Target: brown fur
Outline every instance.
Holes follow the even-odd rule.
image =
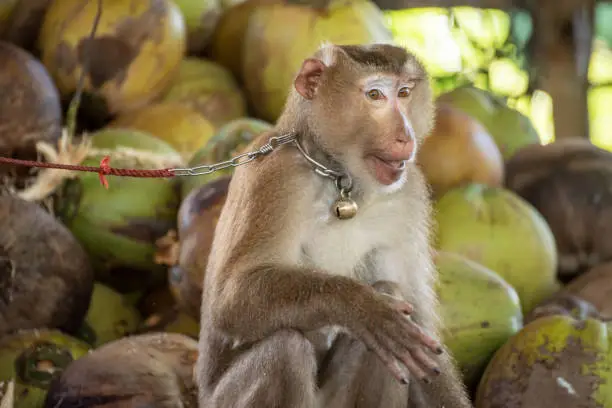
[[[431,130],[433,111],[431,92],[422,66],[405,50],[387,45],[367,46],[327,46],[305,61],[273,134],[296,133],[311,156],[331,168],[348,170],[354,181],[353,197],[361,208],[354,219],[340,221],[330,216],[330,205],[337,196],[332,181],[316,175],[299,150],[285,145],[268,156],[236,170],[216,229],[203,289],[199,361],[196,370],[200,391],[201,408],[277,407],[282,408],[408,407],[409,388],[396,377],[418,381],[411,386],[420,397],[412,407],[471,407],[448,353],[433,356],[439,344],[437,305],[433,289],[435,273],[429,246],[430,206],[426,182],[415,164],[407,163],[402,184],[387,188],[376,182],[366,156],[411,148],[398,111],[373,108],[374,104],[364,97],[365,87],[373,74],[385,73],[406,81],[417,81],[409,96],[399,102],[411,121],[418,144]],[[251,149],[264,144],[272,134],[262,135],[252,143]],[[412,310],[412,321],[404,315]],[[400,360],[407,366],[399,369]]]

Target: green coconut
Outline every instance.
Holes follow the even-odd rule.
[[[221,2],[218,0],[174,0],[184,16],[187,33],[187,53],[192,54],[199,54],[203,53],[209,44],[212,36],[222,12]]]
[[[79,333],[78,337],[86,341],[94,347],[98,347],[101,345],[125,336],[136,330],[141,320],[140,315],[135,307],[127,301],[124,295],[103,284],[96,282],[94,288],[92,297],[84,323]]]
[[[442,333],[444,341],[450,350],[462,373],[464,381],[469,388],[475,388],[489,360],[497,349],[509,338],[520,330],[523,320],[519,297],[515,289],[502,278],[491,270],[458,254],[440,252],[436,255],[435,262],[440,275],[436,288],[440,301],[442,321],[444,325]]]
[[[497,273],[516,289],[520,299],[523,313],[528,313],[533,307],[558,290],[560,285],[556,277],[557,261],[557,253],[554,238],[549,226],[543,218],[531,205],[514,193],[503,188],[472,183],[449,190],[435,204],[436,237],[435,244],[439,250],[458,253],[488,268]]]
[[[109,188],[103,187],[96,173],[79,173],[78,178],[66,182],[60,192],[60,196],[56,203],[56,213],[83,245],[89,253],[95,268],[97,280],[122,292],[143,290],[150,286],[163,281],[165,274],[165,266],[155,263],[156,241],[175,228],[179,202],[176,183],[173,179],[123,177],[107,176]],[[93,148],[91,155],[83,164],[98,166],[102,157],[109,154],[111,167],[145,169],[183,166],[180,156],[169,144],[146,133],[132,130],[108,128],[93,133],[91,137]]]
[[[61,374],[64,369],[72,362],[86,355],[90,351],[90,346],[84,342],[56,330],[39,329],[20,331],[8,336],[3,336],[0,340],[0,383],[15,380],[14,395],[14,408],[31,408],[42,407],[48,389],[53,378]]]
[[[437,99],[438,103],[449,104],[464,111],[482,124],[494,139],[504,159],[509,159],[518,149],[530,144],[540,144],[541,140],[537,131],[529,118],[520,112],[508,106],[504,100],[490,92],[471,86],[461,86],[441,95]]]
[[[86,78],[84,89],[91,97],[83,100],[103,101],[104,110],[112,115],[141,107],[152,102],[169,86],[185,53],[187,38],[185,20],[179,8],[173,0],[101,0],[102,11],[94,40],[89,39],[94,19],[98,9],[98,1],[66,0],[53,0],[46,13],[39,36],[39,47],[41,51],[41,59],[51,74],[63,97],[67,97],[75,91],[84,66],[88,61],[91,68]],[[89,52],[83,52],[86,46]]]
[[[275,123],[283,108],[294,78],[304,60],[310,56],[326,41],[337,44],[391,43],[394,39],[386,24],[385,17],[376,4],[368,0],[331,0],[329,6],[324,11],[303,5],[281,3],[268,5],[258,5],[249,17],[241,50],[243,54],[242,69],[242,77],[248,101],[257,117]]]
[[[602,408],[612,406],[612,340],[610,333],[611,325],[591,317],[580,319],[567,315],[549,315],[537,319],[526,325],[522,330],[507,341],[495,354],[488,366],[479,385],[475,401],[475,408],[527,408],[552,406]]]
[[[145,132],[168,143],[181,154],[185,161],[189,160],[197,149],[206,144],[211,137],[215,134],[216,128],[211,121],[189,106],[176,102],[167,101],[152,104],[116,117],[107,127],[112,128],[127,128]]]
[[[224,6],[223,12],[217,24],[211,40],[212,41],[210,51],[213,60],[219,63],[229,70],[236,78],[242,81],[242,71],[244,36],[246,32],[251,14],[260,4],[268,2],[275,2],[278,0],[226,0],[226,2],[235,1],[235,5]]]
[[[236,155],[241,153],[244,149],[255,137],[264,132],[272,129],[273,125],[267,122],[254,118],[245,117],[238,119],[232,121],[220,128],[218,132],[199,150],[193,155],[189,163],[189,167],[212,164],[231,159]],[[220,177],[233,174],[234,167],[228,167],[210,174],[188,177],[181,180],[181,196],[183,199],[194,189]]]
[[[162,102],[176,102],[187,105],[202,115],[214,125],[218,127],[223,125],[230,121],[246,115],[246,100],[234,77],[228,70],[216,62],[199,58],[187,58],[182,61],[178,76],[163,98]]]
[[[43,408],[93,406],[136,407],[177,407],[194,408],[198,406],[198,391],[193,374],[197,355],[197,341],[187,336],[174,333],[152,333],[126,337],[106,344],[73,363],[54,380],[50,387]]]

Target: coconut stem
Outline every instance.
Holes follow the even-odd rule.
[[[84,48],[85,57],[83,63],[83,68],[77,85],[75,91],[75,93],[71,101],[67,112],[66,125],[68,132],[68,142],[71,143],[76,130],[77,113],[81,101],[84,85],[86,75],[88,74],[90,61],[89,54],[89,45],[93,43],[93,41],[88,41],[87,44]],[[97,5],[97,10],[89,37],[90,40],[94,39],[102,14],[102,0],[98,0]]]

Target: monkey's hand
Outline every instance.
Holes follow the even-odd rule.
[[[359,308],[362,312],[358,328],[353,329],[355,334],[362,339],[365,345],[378,355],[399,381],[403,383],[408,383],[407,377],[398,363],[402,363],[414,377],[430,383],[429,373],[436,375],[441,374],[437,364],[427,351],[442,355],[443,349],[436,340],[425,333],[409,316],[413,309],[411,304],[385,292],[375,294],[375,301],[365,301]]]

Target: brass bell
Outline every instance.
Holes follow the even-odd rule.
[[[338,218],[343,220],[352,218],[356,215],[358,208],[357,203],[351,199],[347,198],[341,198],[334,203],[333,208],[334,213]]]

